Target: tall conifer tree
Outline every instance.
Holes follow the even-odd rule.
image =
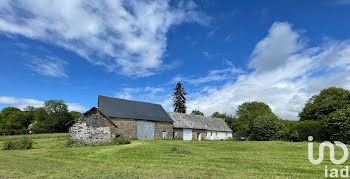
[[[185,97],[186,93],[183,88],[181,83],[179,81],[176,86],[175,91],[173,95],[173,99],[174,105],[173,103],[174,111],[175,112],[182,113],[186,113],[186,99]]]

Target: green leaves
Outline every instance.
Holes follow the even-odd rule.
[[[40,133],[63,132],[67,132],[69,127],[67,124],[78,117],[80,117],[81,113],[74,111],[69,112],[66,104],[61,100],[50,100],[46,101],[44,107],[36,108],[29,106],[24,109],[24,111],[14,107],[8,107],[3,109],[0,113],[0,133],[9,135],[16,134],[23,134],[28,133],[28,127],[34,133]]]
[[[323,131],[327,134],[326,139],[326,140],[335,141],[341,141],[346,143],[350,143],[350,107],[346,109],[341,109],[336,111],[325,117],[324,118],[324,122]]]
[[[251,137],[254,140],[263,141],[267,141],[272,140],[279,139],[280,135],[280,131],[284,128],[283,127],[281,120],[278,117],[273,114],[264,114],[266,115],[261,115],[253,119],[253,125]]]
[[[197,110],[193,110],[191,113],[191,114],[204,116],[204,113],[200,112],[202,111]]]
[[[347,90],[341,88],[331,87],[321,91],[319,95],[315,95],[309,99],[305,105],[304,109],[299,114],[300,119],[301,121],[310,120],[321,120],[326,116],[335,111],[339,109],[345,109],[349,107],[350,105],[350,92]]]

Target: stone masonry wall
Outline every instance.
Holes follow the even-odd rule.
[[[110,123],[107,119],[98,112],[96,111],[91,111],[90,114],[81,117],[70,127],[69,132],[69,139],[78,142],[85,142],[89,143],[104,142],[111,140],[111,139],[116,136],[111,132],[111,129],[116,128],[115,126]]]
[[[119,127],[112,131],[112,132],[114,135],[123,137],[132,139],[136,139],[137,137],[137,121],[132,119],[115,118],[111,118],[111,120]]]
[[[205,139],[206,136],[205,131],[206,130],[194,129],[192,131],[192,140],[198,140],[197,135],[197,133],[200,133],[201,135],[201,140]]]
[[[155,137],[153,138],[158,139],[163,139],[163,131],[166,131],[167,133],[166,139],[172,139],[173,131],[173,123],[165,122],[155,122]]]
[[[172,130],[177,133],[177,139],[179,139],[183,140],[183,129],[175,128]]]

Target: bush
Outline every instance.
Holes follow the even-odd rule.
[[[321,141],[325,138],[322,135],[322,131],[323,121],[283,121],[285,128],[281,133],[281,139],[287,141],[291,141],[295,142],[306,141],[308,140],[308,136],[313,136],[315,142],[316,141]]]
[[[279,118],[272,114],[266,114],[268,115],[259,116],[253,120],[253,126],[251,138],[252,140],[265,141],[271,140],[275,140],[280,138],[281,132],[283,130],[283,126],[281,121]]]
[[[346,108],[348,109],[341,109],[334,112],[324,118],[323,129],[323,133],[325,136],[325,140],[336,141],[341,141],[345,143],[350,143],[350,108]]]
[[[29,134],[29,130],[27,129],[0,129],[0,135],[16,135]]]
[[[4,150],[8,150],[25,149],[32,149],[33,147],[34,142],[30,139],[27,137],[23,137],[21,138],[12,140],[5,142],[3,149]]]
[[[114,138],[112,139],[112,143],[118,145],[130,144],[131,142],[132,141],[126,138],[118,137],[119,138]]]

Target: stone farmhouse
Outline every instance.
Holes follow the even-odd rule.
[[[204,139],[209,140],[224,140],[232,137],[232,131],[223,119],[211,117],[189,114],[180,113],[172,112],[167,113],[174,120],[173,126],[174,130],[173,134],[173,138],[176,138],[184,140],[200,140]]]
[[[162,106],[158,104],[136,101],[98,95],[98,108],[94,107],[89,110],[76,120],[73,123],[69,130],[69,136],[71,140],[79,142],[103,142],[108,141],[115,137],[123,137],[133,139],[172,139],[195,140],[207,139],[212,140],[222,140],[232,137],[232,131],[227,125],[223,119],[214,118],[180,113],[166,113]]]

